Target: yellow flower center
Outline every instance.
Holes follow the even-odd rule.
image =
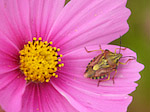
[[[57,70],[57,69],[65,65],[62,63],[60,63],[61,59],[59,58],[63,56],[62,55],[61,53],[59,56],[57,52],[61,49],[54,47],[51,46],[52,42],[47,43],[49,42],[46,41],[42,42],[42,38],[39,38],[37,41],[36,38],[33,38],[33,42],[29,41],[28,44],[24,45],[24,48],[19,52],[20,54],[20,68],[22,72],[23,72],[26,77],[25,79],[28,83],[29,81],[36,82],[41,82],[41,83],[45,82],[49,82],[51,77],[53,77],[57,78],[59,76],[55,73]]]

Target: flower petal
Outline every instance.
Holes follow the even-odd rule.
[[[135,59],[130,61],[125,65],[119,65],[117,71],[118,71],[115,78],[115,83],[114,85],[112,79],[109,80],[104,82],[101,82],[99,87],[97,87],[98,80],[94,80],[85,78],[83,77],[86,67],[90,61],[91,60],[96,56],[102,52],[100,51],[89,53],[86,52],[85,49],[79,49],[68,53],[63,56],[62,60],[65,65],[62,69],[61,71],[58,71],[59,77],[58,79],[53,79],[52,82],[54,86],[55,87],[68,98],[69,95],[73,100],[69,102],[73,104],[74,100],[81,103],[89,106],[91,105],[88,105],[88,95],[91,94],[91,101],[93,96],[94,97],[96,98],[92,100],[97,101],[99,105],[95,105],[96,107],[94,108],[99,109],[104,109],[103,111],[108,109],[107,106],[108,101],[111,106],[116,104],[116,108],[118,104],[121,109],[117,111],[119,112],[126,111],[127,107],[130,103],[131,101],[131,97],[130,97],[126,94],[130,94],[133,90],[134,91],[137,85],[137,84],[133,82],[137,81],[140,77],[139,72],[143,69],[143,65],[138,63]],[[124,50],[121,50],[121,54],[123,54],[123,57],[128,56],[132,56],[134,57],[129,57],[123,58],[119,61],[124,62],[125,62],[130,58],[136,57],[136,53],[128,49]],[[113,52],[115,51],[115,48],[119,48],[119,46],[108,45],[104,45],[103,44],[102,49],[108,49]],[[100,48],[97,46],[90,46],[92,47],[87,47],[88,50],[97,50]],[[87,100],[83,98],[83,100],[77,99],[86,96],[87,96]],[[125,104],[124,106],[120,105],[119,105],[119,100],[121,103],[120,104]],[[113,101],[110,99],[114,99],[114,104],[110,101]],[[111,73],[111,77],[112,77],[114,73],[115,72]],[[94,105],[94,102],[93,103],[91,107],[91,109]],[[105,99],[104,101],[100,99]],[[117,50],[118,54],[119,50]]]
[[[36,112],[34,111],[43,112],[77,112],[77,110],[75,110],[61,94],[49,83],[38,84],[30,83],[27,87],[23,96],[23,101],[22,108],[20,112]]]
[[[29,2],[30,6],[29,6],[30,8],[29,13],[31,32],[32,30],[32,35],[35,37],[40,37],[40,35],[43,39],[47,37],[48,33],[49,33],[54,22],[57,17],[62,9],[63,9],[65,2],[65,0],[30,0]]]
[[[75,108],[82,112],[125,112],[127,109],[127,107],[130,103],[132,99],[132,97],[127,95],[123,95],[109,94],[95,94],[95,93],[91,91],[87,91],[74,86],[75,85],[68,84],[63,82],[63,80],[60,81],[62,82],[54,83],[54,82],[52,83],[57,90],[72,104]],[[79,107],[83,106],[88,109],[86,110],[82,110],[84,109]],[[78,102],[78,106],[77,103],[74,102]]]
[[[18,63],[19,57],[19,49],[14,45],[15,44],[11,42],[5,35],[1,34],[1,31],[0,34],[0,74],[2,74],[8,72],[9,72],[18,68],[19,66],[19,61]]]
[[[16,60],[19,54],[19,50],[17,46],[11,41],[2,33],[0,31],[0,49],[1,55],[4,54],[5,56],[8,55],[7,57],[10,57],[15,60],[15,58]]]
[[[37,37],[41,36],[46,38],[46,36],[49,32],[53,23],[64,6],[65,0],[18,0],[1,0],[0,3],[0,19],[1,17],[0,26],[0,32],[1,32],[20,49],[22,49],[24,44],[28,41],[31,40],[33,36]]]
[[[126,65],[119,65],[117,71],[118,72],[116,75],[115,79],[115,83],[114,85],[112,80],[110,80],[105,82],[101,82],[100,86],[105,86],[105,88],[102,88],[96,89],[97,87],[97,80],[93,80],[89,79],[83,77],[86,67],[90,61],[91,60],[96,56],[101,53],[101,51],[89,53],[86,52],[85,49],[78,49],[78,50],[68,53],[63,56],[62,60],[65,65],[60,72],[60,73],[65,75],[60,75],[60,77],[62,77],[67,80],[75,79],[75,81],[79,81],[81,84],[82,82],[85,87],[86,85],[88,90],[92,89],[92,91],[100,93],[102,92],[101,89],[104,91],[118,94],[123,93],[129,94],[130,93],[134,90],[137,85],[133,82],[136,81],[140,78],[139,72],[143,69],[143,65],[139,63],[134,60],[129,61]],[[121,50],[121,54],[122,53],[124,57],[127,56],[132,56],[136,58],[136,54],[132,51],[128,49],[124,50]],[[115,52],[115,48],[119,48],[119,46],[108,45],[107,45],[104,46],[103,44],[102,49],[108,49],[113,52],[114,50]],[[98,50],[99,48],[99,46],[90,46],[92,47],[87,47],[88,50]],[[126,62],[130,57],[125,57],[127,58],[123,58],[119,61],[123,62]],[[74,83],[77,84],[82,85],[77,82]],[[114,72],[111,74],[113,77]],[[113,90],[113,89],[117,87],[117,89]],[[126,89],[122,88],[125,87]],[[68,74],[69,76],[69,77],[67,76]],[[84,87],[83,87],[84,89],[86,88]],[[110,87],[111,85],[111,89]],[[88,84],[90,85],[87,85]]]
[[[63,49],[66,51],[75,47],[79,47],[88,45],[99,44],[101,43],[106,44],[112,41],[121,36],[128,31],[128,27],[127,20],[130,14],[130,10],[125,7],[126,3],[127,0],[77,0],[71,0],[64,8],[60,14],[54,25],[50,34],[49,39],[53,41],[55,46],[57,46]]]
[[[25,83],[24,77],[17,71],[12,71],[14,72],[10,72],[5,74],[0,75],[0,104],[5,111],[8,112],[19,112],[19,111],[21,107],[22,94],[24,93],[25,87],[26,86]]]
[[[2,33],[12,42],[20,49],[22,49],[23,46],[26,41],[28,41],[31,36],[31,33],[29,25],[28,16],[26,16],[29,10],[28,11],[27,0],[20,0],[22,1],[15,0],[11,1],[13,0],[1,0],[0,3],[0,19],[1,17],[0,26],[0,32]],[[23,12],[23,10],[26,10],[26,12]]]

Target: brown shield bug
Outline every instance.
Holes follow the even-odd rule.
[[[114,84],[114,78],[117,73],[117,68],[119,64],[123,64],[124,65],[126,64],[131,60],[137,59],[135,57],[131,56],[124,56],[127,57],[133,57],[129,59],[124,63],[120,62],[119,60],[122,58],[124,58],[120,52],[121,50],[125,50],[127,48],[121,48],[121,46],[120,44],[120,48],[116,48],[115,51],[116,52],[112,52],[107,49],[105,50],[101,49],[101,45],[99,50],[95,50],[89,51],[85,48],[86,52],[89,53],[96,51],[101,51],[102,53],[92,59],[89,63],[86,68],[86,70],[84,74],[84,77],[94,79],[99,79],[97,86],[99,86],[99,83],[105,81],[110,80],[110,76],[111,72],[115,71],[115,72],[112,79]],[[117,49],[119,49],[119,53],[116,53]],[[106,79],[103,79],[104,78]]]

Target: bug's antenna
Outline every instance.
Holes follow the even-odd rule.
[[[120,44],[119,55],[121,51],[121,35],[120,37]]]
[[[136,57],[132,56],[123,56],[125,57],[120,57],[122,58],[131,57],[132,59],[136,59]]]

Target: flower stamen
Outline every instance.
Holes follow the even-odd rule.
[[[62,54],[57,55],[60,50],[60,48],[52,47],[52,42],[49,42],[49,43],[46,41],[43,42],[41,37],[37,39],[37,38],[34,37],[32,42],[30,41],[29,40],[28,44],[24,45],[24,48],[19,52],[20,54],[20,68],[22,72],[23,72],[26,77],[25,79],[28,83],[29,81],[36,82],[41,82],[41,83],[45,82],[49,82],[51,77],[53,77],[57,78],[59,76],[54,72],[56,72],[58,68],[62,67],[65,65],[62,63],[60,63],[61,61],[60,57],[62,57]]]

